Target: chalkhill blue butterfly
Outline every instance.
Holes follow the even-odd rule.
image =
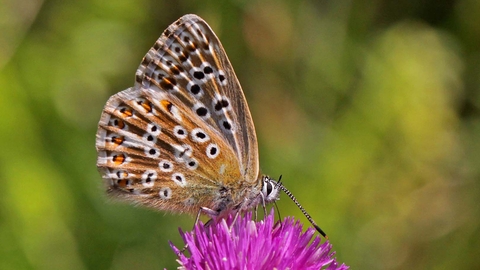
[[[96,137],[96,146],[98,154],[97,166],[107,184],[107,193],[114,197],[156,209],[180,213],[190,213],[199,216],[202,212],[215,220],[233,213],[240,213],[278,200],[281,189],[285,192],[297,205],[321,234],[326,235],[313,221],[289,191],[280,182],[260,173],[257,140],[253,122],[246,100],[232,66],[219,40],[207,23],[197,15],[185,15],[169,26],[144,57],[136,73],[134,86],[112,96],[107,102],[102,113]]]

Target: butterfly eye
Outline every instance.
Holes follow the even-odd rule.
[[[271,202],[277,200],[279,196],[280,189],[275,181],[266,176],[264,176],[263,183],[262,191],[264,198],[265,202]]]
[[[268,181],[266,186],[267,190],[266,192],[267,196],[272,192],[273,188],[271,183],[269,182]]]

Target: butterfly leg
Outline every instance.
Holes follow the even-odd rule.
[[[264,217],[268,216],[267,215],[266,204],[264,195],[261,193],[260,193],[262,204],[261,202],[262,206],[262,207],[264,211]]]
[[[196,216],[196,217],[193,228],[191,229],[193,230],[199,221],[202,210],[202,208],[200,208]]]
[[[211,217],[212,217],[210,220],[209,219],[205,225],[205,229],[206,228],[211,225],[214,221],[214,217],[218,216],[219,212],[205,207],[201,207],[201,208],[197,216],[197,221],[195,222],[198,222],[198,219],[202,211]],[[238,218],[240,211],[236,211],[235,214],[234,218],[229,228],[230,229],[232,228]]]
[[[208,228],[212,223],[213,225],[214,219],[213,218],[209,219],[205,224],[205,228]]]
[[[202,212],[206,213],[208,216],[213,217],[218,216],[218,212],[214,210],[204,207],[200,207],[196,217],[193,230],[198,223],[200,219]],[[207,228],[212,224],[213,220],[213,218],[211,218],[205,223],[204,227]]]
[[[201,212],[203,212],[209,216],[213,218],[213,217],[217,217],[219,214],[219,212],[206,207],[200,207],[199,214],[198,212],[197,219],[199,218]]]
[[[237,219],[240,214],[240,211],[237,211],[235,214],[234,218],[230,226],[229,227],[230,232],[231,230],[231,229],[235,223]]]

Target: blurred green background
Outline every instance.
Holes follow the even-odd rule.
[[[109,96],[133,85],[135,72],[142,58],[167,26],[184,14],[195,13],[204,18],[220,37],[245,91],[257,129],[263,171],[276,178],[282,173],[285,184],[329,235],[339,260],[357,269],[480,269],[480,0],[324,1],[164,1],[142,0],[120,1],[0,0],[0,182],[3,189],[0,198],[0,269],[176,269],[175,255],[169,248],[168,239],[182,246],[177,227],[189,230],[195,218],[157,212],[125,204],[108,202],[104,194],[101,178],[96,169],[95,133],[102,108]],[[278,204],[283,216],[293,215],[308,223],[292,202],[284,194]]]

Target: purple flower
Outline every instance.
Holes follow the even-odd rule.
[[[251,213],[247,213],[243,218],[240,214],[234,224],[232,215],[226,220],[221,220],[217,223],[212,223],[207,229],[200,221],[191,232],[180,232],[190,254],[190,258],[180,251],[183,247],[177,248],[170,242],[172,248],[178,256],[178,261],[181,265],[180,269],[293,269],[348,269],[349,267],[343,264],[339,267],[334,256],[336,252],[330,252],[333,246],[327,241],[321,244],[321,239],[318,235],[311,241],[316,232],[312,227],[303,232],[302,223],[291,218],[285,218],[283,222],[274,224],[274,215],[273,210],[264,220],[256,222],[251,219]]]

